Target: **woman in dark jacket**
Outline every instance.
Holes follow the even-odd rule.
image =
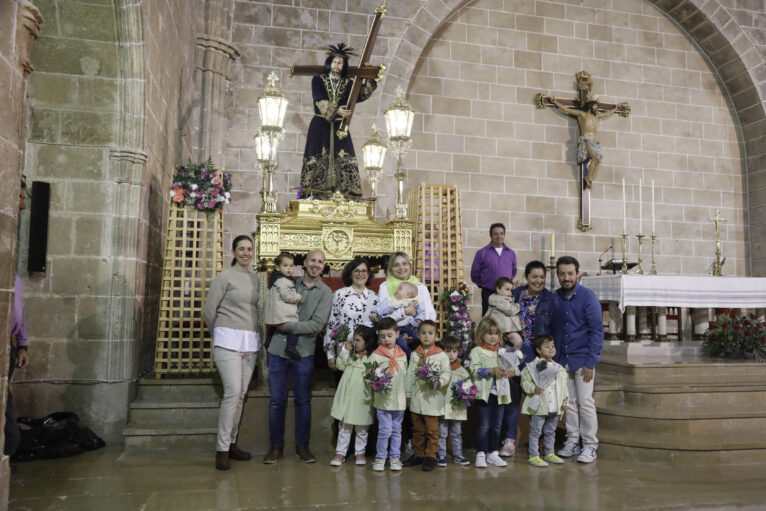
[[[524,361],[520,368],[535,358],[536,354],[532,345],[532,339],[539,335],[551,335],[551,321],[557,309],[557,303],[552,292],[545,288],[546,278],[546,267],[542,262],[535,260],[528,263],[525,268],[525,277],[528,285],[515,288],[512,293],[514,300],[520,307],[519,317],[523,329],[521,333],[523,344]],[[517,376],[510,379],[512,404],[506,407],[505,421],[506,425],[505,435],[500,454],[504,456],[510,456],[516,449],[516,434],[520,410],[521,391],[520,384],[520,378]]]

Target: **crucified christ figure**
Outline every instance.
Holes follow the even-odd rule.
[[[596,137],[596,133],[599,119],[609,117],[617,111],[619,105],[614,105],[603,111],[599,111],[599,103],[595,100],[585,102],[581,108],[575,108],[562,104],[553,96],[549,96],[550,101],[562,112],[577,119],[579,125],[580,133],[577,144],[577,162],[582,163],[590,160],[587,173],[583,176],[583,184],[585,188],[591,188],[592,183],[596,176],[603,154],[601,146]]]

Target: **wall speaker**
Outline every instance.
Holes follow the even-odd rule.
[[[50,197],[50,183],[45,182],[35,181],[32,186],[30,224],[28,255],[28,270],[30,273],[35,272],[44,272],[46,267]]]

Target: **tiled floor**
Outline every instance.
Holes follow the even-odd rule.
[[[289,509],[413,509],[424,511],[440,509],[547,510],[724,509],[766,509],[766,467],[759,465],[719,466],[676,466],[629,463],[609,460],[605,452],[595,464],[585,465],[570,461],[563,465],[540,469],[529,466],[524,453],[518,453],[507,468],[480,469],[451,465],[428,474],[418,469],[407,469],[399,473],[373,473],[370,467],[347,465],[334,469],[328,465],[329,458],[313,465],[303,465],[292,455],[269,467],[258,460],[234,463],[228,472],[216,471],[213,466],[213,453],[186,451],[121,452],[107,449],[65,459],[17,463],[12,474],[10,497],[10,510],[133,511]]]

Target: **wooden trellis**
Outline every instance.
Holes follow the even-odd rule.
[[[176,375],[194,376],[216,373],[212,350],[213,346],[212,337],[204,324],[203,315],[204,302],[210,283],[223,268],[223,218],[221,209],[210,215],[171,203],[169,216],[160,303],[155,360],[155,372],[157,377]]]
[[[444,290],[455,287],[462,281],[464,276],[462,244],[462,221],[459,189],[453,185],[421,184],[418,188],[410,192],[410,210],[415,221],[414,261],[416,274],[431,292],[431,297],[437,312],[437,322],[439,326],[439,338],[443,333],[443,326],[446,319],[444,309],[438,306],[439,297]]]

